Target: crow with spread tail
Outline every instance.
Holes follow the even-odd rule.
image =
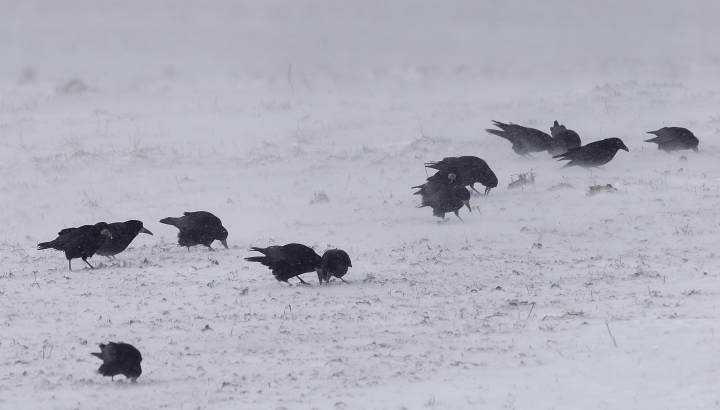
[[[165,218],[159,221],[161,223],[174,226],[179,229],[178,238],[178,245],[189,248],[196,245],[203,245],[212,250],[211,244],[216,240],[220,241],[226,249],[228,246],[226,240],[228,236],[228,232],[223,226],[220,219],[211,213],[204,211],[198,211],[194,212],[184,212],[184,216],[180,217],[171,217]]]
[[[308,284],[298,275],[314,271],[321,275],[322,258],[311,248],[301,244],[293,243],[282,246],[272,246],[265,248],[251,247],[250,250],[262,253],[264,256],[249,257],[244,259],[251,262],[258,262],[271,269],[273,274],[277,280],[288,283],[289,278],[297,277],[302,284]]]
[[[497,121],[493,121],[494,125],[502,130],[490,129],[486,129],[486,132],[496,135],[506,139],[511,142],[513,151],[522,156],[530,156],[529,154],[536,152],[540,152],[550,150],[553,144],[553,138],[546,133],[536,129],[525,127],[511,123],[505,124]]]
[[[81,258],[91,269],[95,269],[86,259],[91,257],[99,250],[106,240],[113,237],[108,229],[108,225],[104,222],[100,222],[94,225],[85,225],[75,228],[68,228],[61,230],[55,240],[38,244],[38,250],[49,249],[64,251],[66,258],[69,262],[69,270],[72,271],[71,264],[71,260],[75,258]]]
[[[420,189],[414,195],[421,195],[422,201],[420,207],[431,207],[433,210],[433,215],[445,220],[445,213],[452,212],[462,221],[459,215],[459,209],[465,206],[472,212],[469,202],[471,195],[469,191],[463,186],[434,180],[429,180],[424,185],[417,186],[412,189]]]
[[[573,148],[562,154],[554,156],[552,158],[559,158],[558,161],[569,160],[570,162],[564,165],[562,168],[574,166],[580,166],[585,168],[598,167],[606,164],[613,159],[618,150],[622,149],[629,152],[629,150],[620,138],[610,138],[593,142],[577,148]]]
[[[119,222],[108,224],[107,228],[112,236],[111,238],[106,240],[97,252],[97,254],[110,258],[114,258],[114,255],[118,254],[124,251],[139,233],[143,233],[153,235],[152,232],[146,229],[141,221],[135,220],[129,220],[125,222]]]
[[[498,179],[487,163],[484,160],[474,156],[463,156],[459,157],[447,157],[440,161],[425,163],[426,167],[434,169],[438,171],[427,180],[435,180],[449,184],[454,184],[458,186],[470,186],[470,188],[479,193],[474,187],[474,183],[479,183],[485,186],[485,194],[487,195],[491,189],[497,187],[498,183]]]
[[[129,344],[109,342],[108,344],[99,344],[101,351],[100,353],[90,353],[104,361],[97,372],[103,376],[110,376],[113,381],[115,376],[120,374],[131,380],[132,383],[136,383],[137,378],[142,374],[141,364],[142,356],[140,352],[133,346]]]
[[[324,279],[328,284],[331,277],[335,277],[344,282],[342,278],[347,272],[349,267],[353,267],[349,256],[345,251],[337,249],[330,249],[325,252],[322,257],[320,267],[317,272],[320,285],[322,285]]]
[[[658,149],[668,152],[690,149],[698,153],[699,140],[692,132],[687,129],[679,127],[665,127],[658,130],[649,132],[647,133],[656,135],[656,137],[645,141],[646,142],[656,143],[658,145]]]
[[[573,148],[579,148],[582,144],[580,137],[575,131],[567,129],[564,125],[560,125],[558,121],[554,121],[554,125],[550,128],[552,137],[553,138],[552,145],[548,151],[551,155],[555,156],[566,152]]]

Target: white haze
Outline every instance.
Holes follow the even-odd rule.
[[[442,409],[715,408],[719,404],[718,273],[720,85],[720,3],[715,1],[379,2],[3,1],[0,10],[0,408],[95,408]],[[555,119],[578,132],[585,142],[619,136],[630,149],[599,170],[566,169],[543,153],[527,160],[514,155],[508,142],[484,132],[496,120],[517,123],[547,131]],[[425,162],[461,155],[484,157],[501,182],[489,195],[472,197],[473,210],[440,225],[411,189],[426,179]],[[265,267],[244,261],[250,247],[302,242],[319,252],[336,247],[346,250],[354,261],[345,282],[319,287],[310,273],[303,277],[314,286],[290,286],[276,281]],[[91,271],[76,259],[71,273],[62,252],[35,249],[65,227],[140,218],[155,236],[141,235],[114,262],[95,255]],[[229,249],[178,248],[175,228],[156,222],[194,209],[215,212],[229,231]],[[143,374],[136,385],[95,375],[97,342],[130,342],[143,353]],[[700,151],[667,154],[642,141],[663,125],[688,127],[700,140]],[[535,183],[509,190],[520,173],[535,173]],[[616,190],[589,196],[590,187],[609,184]]]

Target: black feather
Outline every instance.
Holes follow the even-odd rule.
[[[272,246],[265,248],[251,247],[251,251],[261,252],[264,256],[249,257],[244,259],[253,262],[258,262],[270,268],[273,274],[278,281],[288,282],[290,278],[297,277],[303,283],[307,283],[299,277],[299,275],[320,269],[322,258],[311,248],[301,244],[292,243],[282,246]]]
[[[104,222],[100,222],[94,225],[86,225],[75,228],[68,228],[61,230],[55,240],[38,244],[38,250],[49,249],[64,251],[66,258],[69,262],[69,268],[71,271],[71,260],[77,258],[81,258],[91,269],[95,268],[86,260],[97,252],[106,240],[112,236],[108,229],[108,225]]]
[[[101,351],[100,353],[90,353],[104,361],[97,371],[104,376],[110,376],[112,379],[116,375],[122,374],[133,382],[142,374],[141,361],[142,363],[142,356],[138,349],[129,344],[109,342],[108,344],[99,344]]]
[[[180,246],[187,247],[198,245],[203,245],[212,250],[211,243],[218,239],[227,249],[228,247],[226,240],[228,236],[228,232],[223,226],[220,219],[211,213],[204,211],[197,211],[195,212],[184,212],[184,216],[180,217],[170,217],[162,219],[159,222],[177,227],[179,229],[178,238],[178,242]]]

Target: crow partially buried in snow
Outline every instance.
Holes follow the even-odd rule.
[[[469,191],[463,186],[432,180],[428,180],[428,182],[419,186],[413,187],[413,189],[420,188],[414,195],[421,195],[422,200],[420,208],[428,206],[432,208],[434,216],[444,219],[445,213],[452,212],[462,221],[459,215],[459,209],[465,206],[471,211],[469,201],[471,196]]]
[[[299,275],[310,272],[315,271],[319,274],[322,262],[322,258],[311,248],[301,244],[293,243],[281,246],[272,246],[265,248],[251,247],[250,250],[262,253],[265,256],[249,257],[244,259],[253,262],[258,262],[270,268],[273,274],[278,281],[288,282],[290,278],[297,277],[303,284],[307,284]]]
[[[120,374],[123,375],[135,383],[137,379],[142,373],[141,365],[142,357],[141,353],[133,346],[129,344],[109,342],[107,345],[103,344],[99,344],[101,351],[100,353],[90,353],[104,361],[103,364],[99,367],[98,372],[103,376],[110,376],[113,381],[115,376]]]
[[[105,241],[97,252],[97,254],[108,257],[109,258],[124,251],[139,233],[143,233],[153,235],[152,232],[144,228],[142,222],[137,220],[129,220],[125,222],[119,222],[108,224],[107,228],[113,236]]]
[[[342,278],[347,272],[349,267],[353,267],[349,256],[345,251],[337,249],[332,249],[325,252],[322,257],[320,268],[317,272],[320,284],[322,285],[323,280],[329,284],[329,280],[332,276],[344,281]]]
[[[86,259],[94,255],[107,239],[112,238],[112,234],[108,231],[108,225],[104,222],[100,222],[94,225],[86,225],[75,228],[69,228],[61,230],[55,240],[48,242],[38,244],[38,250],[51,248],[65,252],[66,259],[69,261],[69,270],[72,270],[71,265],[71,260],[75,258],[81,258],[91,269],[95,269]]]
[[[553,138],[549,135],[537,129],[529,128],[514,124],[505,124],[497,121],[493,121],[494,125],[502,129],[501,130],[489,129],[485,129],[488,133],[496,135],[506,139],[511,142],[513,151],[522,156],[527,156],[531,153],[545,151],[551,149],[553,142]]]
[[[665,127],[656,131],[652,131],[647,133],[656,135],[656,137],[645,141],[655,143],[658,145],[658,149],[668,152],[690,149],[698,153],[698,148],[699,140],[692,132],[687,129],[679,127]]]
[[[585,168],[598,167],[608,163],[613,159],[618,150],[622,149],[629,152],[629,150],[620,138],[610,138],[593,142],[578,148],[573,148],[562,154],[554,156],[552,158],[559,158],[558,161],[569,160],[570,162],[564,165],[563,168],[574,166],[580,166]]]
[[[547,151],[552,155],[558,155],[564,153],[573,148],[579,147],[582,145],[580,137],[575,131],[567,129],[564,125],[560,125],[558,121],[554,121],[554,125],[550,128],[552,137],[553,139],[551,148]]]
[[[441,161],[426,163],[426,167],[438,170],[436,174],[427,179],[428,181],[432,179],[449,184],[454,184],[460,186],[467,186],[479,193],[474,187],[474,183],[481,183],[485,188],[485,194],[488,194],[491,189],[497,187],[498,183],[497,177],[484,160],[474,156],[462,156],[460,157],[446,157]]]
[[[211,213],[204,211],[197,211],[193,212],[184,212],[184,216],[180,217],[170,217],[162,219],[159,222],[177,227],[179,229],[178,238],[178,245],[189,248],[195,245],[203,245],[212,250],[211,244],[216,240],[220,241],[227,249],[228,247],[226,240],[228,232],[222,225],[221,220]]]

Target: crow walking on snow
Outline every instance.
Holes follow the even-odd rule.
[[[471,196],[469,191],[463,186],[433,180],[429,180],[424,184],[419,186],[413,187],[413,189],[420,188],[414,195],[421,195],[422,201],[420,207],[424,207],[428,206],[432,208],[434,216],[444,219],[445,213],[452,212],[462,221],[459,215],[459,209],[465,206],[472,212],[469,202]]]
[[[103,344],[99,344],[101,351],[100,353],[90,353],[104,361],[97,372],[104,376],[110,376],[113,381],[115,376],[120,374],[123,375],[135,383],[137,379],[142,373],[141,365],[142,357],[141,353],[133,346],[129,344],[109,342],[107,345]]]
[[[598,167],[606,164],[613,159],[618,150],[622,149],[629,152],[629,150],[620,138],[610,138],[593,142],[578,148],[573,148],[562,154],[554,156],[552,158],[559,158],[558,161],[565,160],[571,161],[562,167],[580,166],[585,168]]]
[[[514,124],[505,124],[497,121],[493,121],[494,125],[502,130],[490,129],[485,129],[488,133],[496,135],[506,139],[511,142],[513,151],[522,156],[527,156],[531,153],[549,150],[553,144],[553,138],[549,135],[537,129],[529,128]]]
[[[52,241],[38,244],[38,250],[51,248],[65,252],[66,259],[69,261],[69,270],[72,270],[71,265],[71,260],[75,258],[81,258],[91,269],[95,269],[86,259],[94,255],[108,238],[112,238],[112,234],[108,231],[108,225],[104,222],[100,222],[94,225],[85,225],[75,228],[67,228],[60,231],[57,238]]]
[[[251,247],[252,251],[261,252],[264,256],[249,257],[244,259],[253,262],[258,262],[270,268],[273,274],[278,281],[288,282],[290,278],[297,277],[303,284],[307,284],[299,275],[310,272],[315,271],[320,275],[321,271],[322,259],[313,249],[304,245],[295,243],[291,243],[283,246],[272,246],[265,248]]]
[[[463,156],[459,157],[446,157],[441,161],[425,163],[426,167],[438,170],[436,174],[428,178],[428,182],[432,179],[449,184],[454,184],[460,186],[470,186],[470,188],[479,193],[474,187],[474,183],[481,183],[485,187],[485,194],[488,194],[490,190],[498,185],[498,180],[495,174],[484,160],[474,156]]]
[[[197,211],[195,212],[184,212],[184,216],[180,217],[170,217],[162,219],[159,222],[177,227],[179,229],[178,238],[178,245],[189,248],[195,245],[203,245],[212,250],[211,244],[216,240],[220,241],[228,249],[227,241],[228,231],[223,226],[220,219],[211,213],[204,211]]]
[[[321,286],[324,279],[327,284],[332,276],[344,281],[342,278],[347,272],[349,267],[353,267],[349,256],[345,251],[337,249],[326,250],[322,257],[320,268],[317,272]]]
[[[143,233],[153,235],[152,232],[144,228],[142,222],[137,220],[131,220],[124,222],[109,223],[107,227],[112,236],[111,238],[106,240],[97,252],[97,254],[110,258],[124,251],[139,233]]]
[[[658,149],[668,152],[690,149],[698,153],[698,148],[699,140],[692,132],[687,129],[679,127],[665,127],[656,131],[652,131],[647,133],[656,135],[656,137],[645,141],[658,144]]]

